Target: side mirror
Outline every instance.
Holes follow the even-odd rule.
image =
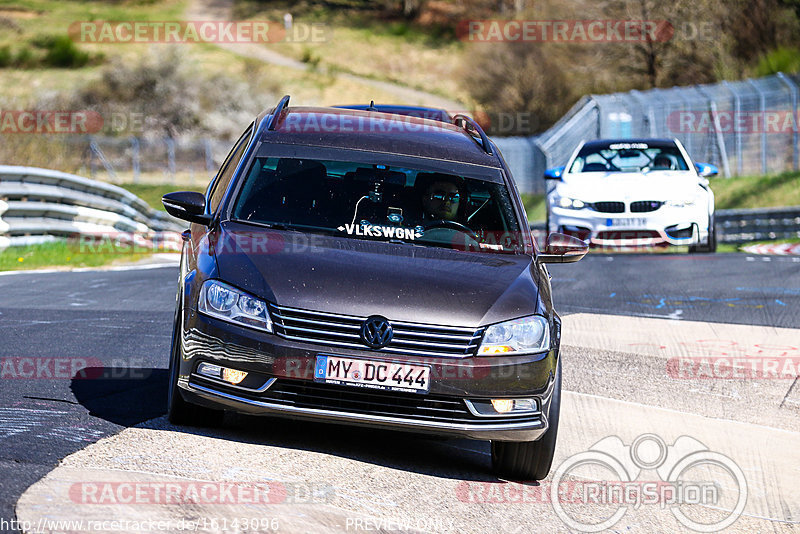
[[[559,233],[550,233],[548,236],[545,251],[537,256],[537,261],[541,263],[571,263],[576,262],[583,258],[587,253],[589,249],[589,245],[585,242],[575,237]]]
[[[551,168],[546,170],[544,174],[544,180],[561,180],[563,174],[566,166],[561,166],[559,167]]]
[[[166,194],[162,198],[162,203],[169,214],[180,219],[200,224],[207,225],[211,222],[211,216],[204,213],[206,205],[204,194],[197,192],[174,192]]]
[[[695,168],[698,174],[702,177],[711,177],[716,176],[720,173],[716,166],[706,163],[695,163]]]

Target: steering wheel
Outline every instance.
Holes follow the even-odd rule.
[[[441,219],[432,222],[424,226],[424,230],[443,227],[450,227],[454,229],[465,233],[478,243],[480,240],[478,234],[473,230],[467,226],[459,222],[445,219]]]

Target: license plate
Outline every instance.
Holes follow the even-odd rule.
[[[646,218],[610,218],[606,220],[606,227],[641,227],[646,226]]]
[[[424,393],[428,393],[430,378],[430,366],[381,361],[377,361],[338,357],[329,355],[317,355],[314,380],[319,382],[375,389]]]

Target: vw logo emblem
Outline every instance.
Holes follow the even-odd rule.
[[[386,318],[379,316],[369,316],[362,324],[360,332],[360,336],[363,342],[368,346],[374,349],[382,348],[389,344],[393,336],[393,329]]]

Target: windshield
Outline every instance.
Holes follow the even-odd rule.
[[[291,158],[258,157],[249,170],[233,210],[233,219],[273,227],[325,233],[356,239],[372,239],[476,251],[515,252],[522,246],[519,228],[507,190],[503,184],[463,176],[376,164]]]
[[[569,172],[574,173],[603,172],[628,172],[645,173],[654,171],[689,170],[687,163],[675,144],[667,145],[649,145],[645,143],[617,143],[604,146],[583,147],[571,166]]]

